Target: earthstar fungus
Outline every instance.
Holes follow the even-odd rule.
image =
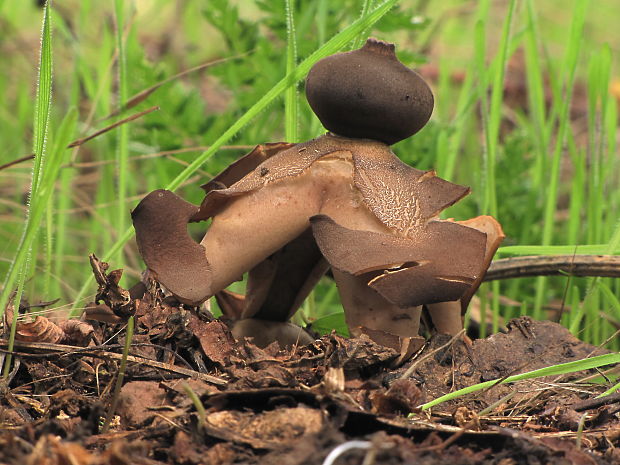
[[[325,58],[316,63],[307,76],[306,87],[307,98],[311,107],[326,129],[340,135],[353,138],[374,139],[390,145],[407,138],[419,131],[427,122],[432,113],[434,101],[432,93],[425,81],[416,73],[402,64],[395,55],[395,46],[381,41],[369,39],[363,47],[355,51],[333,55]]]
[[[205,197],[199,208],[188,203],[171,192],[159,190],[147,195],[132,213],[139,250],[152,275],[184,304],[197,305],[215,295],[226,316],[234,320],[233,333],[236,337],[250,336],[263,346],[276,339],[285,344],[305,343],[312,339],[288,321],[324,273],[331,268],[341,296],[347,323],[353,335],[368,334],[372,339],[400,350],[402,359],[419,345],[419,323],[422,306],[426,305],[437,330],[454,334],[462,327],[461,314],[480,283],[503,236],[500,225],[491,217],[479,217],[463,222],[437,219],[440,213],[469,193],[469,188],[440,179],[431,171],[420,171],[401,162],[388,146],[418,132],[430,118],[434,96],[422,78],[397,61],[393,45],[370,38],[361,49],[328,57],[318,62],[307,76],[306,91],[311,106],[330,133],[300,144],[279,143],[259,145],[204,186]],[[211,224],[199,245],[187,233],[187,222],[210,220]],[[224,288],[241,277],[248,272],[246,295],[233,294]]]

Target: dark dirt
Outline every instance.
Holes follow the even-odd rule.
[[[118,323],[93,323],[90,334],[85,325],[75,339],[67,332],[60,343],[50,342],[30,328],[29,340],[17,342],[17,365],[8,381],[0,385],[0,464],[240,464],[277,463],[281,465],[340,464],[574,464],[585,465],[620,463],[620,406],[616,398],[607,403],[590,401],[605,389],[574,381],[594,373],[581,373],[499,385],[420,412],[419,405],[462,387],[560,363],[604,353],[578,340],[557,324],[522,318],[509,322],[507,331],[470,344],[444,336],[433,336],[423,350],[400,368],[391,367],[398,354],[364,337],[346,340],[332,333],[307,346],[284,351],[274,344],[262,350],[247,341],[235,342],[226,325],[207,313],[169,302],[154,286],[139,300],[113,289],[118,277],[103,274],[110,287],[98,296],[108,304],[120,306],[117,317],[136,311],[136,328],[124,383],[110,431],[102,434],[102,423],[109,409],[124,342],[124,317]],[[363,441],[331,462],[327,455],[353,440]],[[197,411],[191,395],[199,397],[205,412]],[[97,312],[113,311],[100,305]]]

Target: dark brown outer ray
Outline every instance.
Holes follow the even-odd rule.
[[[262,301],[252,300],[245,309],[242,316],[277,321],[288,321],[299,307],[330,266],[323,257],[315,241],[310,227],[304,233],[277,252],[273,258],[275,270],[269,283],[260,283],[269,286],[268,290]],[[251,272],[248,278],[248,299],[252,299]]]
[[[156,190],[147,195],[131,213],[139,251],[150,271],[154,274],[155,278],[182,302],[192,305],[198,305],[210,296],[211,271],[202,246],[194,241],[188,234],[187,227],[190,218],[198,212],[198,207],[184,200],[168,190]]]
[[[315,161],[332,150],[325,151],[317,150],[307,150],[307,146],[321,138],[302,144],[298,144],[274,154],[255,167],[239,180],[226,188],[215,189],[207,191],[205,198],[201,204],[199,212],[193,217],[194,221],[204,220],[212,217],[225,207],[228,201],[232,198],[257,190],[268,184],[287,177],[300,175],[304,171]],[[253,163],[247,163],[244,167],[249,168]],[[218,177],[214,178],[221,182],[222,178]]]
[[[235,161],[219,174],[207,183],[200,187],[207,193],[213,190],[225,188],[229,187],[240,180],[266,160],[281,151],[291,148],[294,144],[283,142],[269,143],[258,145],[249,153]]]
[[[337,224],[327,216],[319,215],[311,219],[314,234],[322,253],[334,268],[355,275],[368,274],[369,285],[391,302],[401,307],[408,307],[424,304],[458,299],[483,272],[486,235],[480,231],[447,221],[432,221],[422,227],[410,238],[401,238],[374,232],[350,230]],[[377,276],[376,271],[385,271]]]
[[[381,269],[409,267],[416,263],[421,267],[434,263],[442,263],[441,267],[451,270],[447,275],[458,276],[470,276],[473,280],[478,276],[484,257],[485,233],[448,221],[432,221],[418,231],[413,238],[401,238],[385,234],[367,231],[360,231],[344,228],[325,215],[318,215],[310,219],[314,234],[321,251],[331,264],[341,270],[355,275]],[[451,253],[458,254],[461,258],[446,255]]]
[[[433,171],[426,172],[415,169],[405,164],[394,156],[388,157],[378,151],[354,152],[355,176],[355,184],[361,192],[365,202],[378,219],[401,234],[409,236],[414,230],[422,227],[424,223],[471,192],[469,188],[451,183],[436,177]]]
[[[374,278],[369,281],[369,286],[377,291],[387,300],[402,308],[406,308],[426,304],[458,300],[470,287],[474,280],[468,277],[460,276],[455,276],[448,280],[448,276],[438,276],[439,272],[435,266],[430,265],[424,268],[418,267],[407,268],[395,271],[389,271]]]

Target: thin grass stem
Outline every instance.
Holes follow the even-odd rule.
[[[110,406],[103,425],[101,431],[102,434],[106,434],[108,431],[117,408],[121,390],[127,367],[127,357],[128,357],[134,332],[134,316],[130,316],[128,320],[125,337],[125,342],[118,374],[116,380],[111,402]]]

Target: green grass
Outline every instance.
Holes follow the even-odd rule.
[[[569,112],[578,58],[581,45],[587,4],[587,0],[581,0],[576,3],[570,31],[565,60],[563,64],[563,85],[564,93],[557,104],[558,126],[551,164],[549,168],[549,179],[541,178],[541,182],[548,183],[548,188],[544,189],[545,196],[541,245],[550,245],[553,239],[554,229],[556,225],[555,219],[556,215],[561,163],[564,154],[567,135],[570,123]],[[534,316],[538,318],[542,317],[542,307],[546,297],[547,277],[540,277],[537,281],[536,296],[534,310]]]
[[[49,6],[45,6],[42,24],[41,43],[33,128],[33,147],[34,159],[27,203],[26,219],[23,224],[23,228],[14,259],[9,266],[2,295],[0,297],[0,307],[2,314],[12,296],[15,300],[12,303],[14,310],[9,339],[9,351],[13,347],[19,312],[17,310],[24,294],[24,286],[36,263],[32,258],[33,249],[36,249],[36,242],[45,208],[49,203],[53,189],[54,176],[57,172],[59,164],[57,158],[47,159],[46,151],[52,96],[52,52],[50,14]],[[11,364],[11,358],[10,353],[5,360],[3,371],[4,378],[8,376]],[[44,236],[44,240],[50,241],[49,233]],[[12,294],[13,288],[17,288],[13,296]]]
[[[479,95],[481,103],[481,120],[485,138],[484,159],[482,167],[484,184],[484,193],[481,211],[497,218],[498,214],[496,181],[497,179],[497,164],[500,127],[503,115],[502,109],[503,85],[508,58],[508,49],[511,44],[511,32],[516,0],[511,0],[509,5],[507,14],[503,24],[498,53],[491,67],[485,69],[484,62],[485,58],[484,53],[487,40],[485,24],[488,19],[483,17],[477,25],[476,44],[476,59],[479,77]],[[492,329],[495,333],[499,327],[499,308],[500,286],[499,282],[493,282],[491,286],[493,293],[492,304]],[[492,82],[491,98],[489,103],[487,96],[487,85]],[[488,8],[488,2],[481,2],[481,16]],[[486,325],[482,325],[480,337],[486,336]],[[482,319],[486,314],[486,305],[482,305]],[[485,292],[489,286],[485,284],[481,292]]]
[[[492,380],[466,387],[449,393],[426,403],[421,406],[422,410],[426,410],[438,404],[489,388],[497,384],[503,384],[549,376],[554,376],[573,373],[592,369],[614,364],[620,363],[620,354],[616,353],[613,353],[565,363],[539,369],[511,376],[501,380]],[[601,395],[612,393],[608,391]]]
[[[127,199],[130,194],[129,172],[128,125],[122,125],[116,130],[117,134],[116,160],[117,188],[117,200],[118,208],[115,217],[117,228],[121,231],[125,230],[128,222],[126,209]],[[122,0],[115,0],[114,9],[116,37],[117,71],[117,106],[120,110],[128,100],[128,93],[127,58],[125,48],[125,12],[127,3]],[[120,250],[113,258],[118,267],[124,267],[124,257]]]
[[[292,142],[299,142],[298,137],[298,97],[297,80],[289,85],[285,93],[285,103],[284,107],[285,119],[285,140]],[[286,70],[286,75],[292,75],[297,63],[297,42],[295,29],[294,10],[290,0],[286,0],[287,51]]]
[[[620,15],[616,2],[603,2],[595,8],[585,0],[537,2],[436,2],[350,0],[305,2],[289,0],[281,2],[247,1],[242,9],[227,0],[172,2],[116,2],[104,5],[88,0],[53,3],[43,34],[40,66],[34,53],[42,31],[34,26],[44,16],[32,1],[0,3],[0,45],[6,71],[0,78],[0,165],[33,152],[36,159],[0,171],[0,239],[1,308],[14,288],[32,302],[60,297],[78,312],[96,291],[87,262],[91,251],[125,270],[125,287],[137,280],[143,267],[132,237],[129,213],[143,194],[158,188],[174,189],[191,202],[200,203],[202,192],[198,186],[248,150],[234,147],[281,140],[304,141],[324,131],[303,97],[303,79],[314,62],[326,55],[360,45],[367,34],[397,43],[397,55],[410,67],[432,66],[436,109],[430,124],[416,136],[393,147],[405,162],[422,169],[436,169],[441,177],[472,187],[473,194],[445,213],[458,219],[491,213],[497,216],[508,235],[499,256],[538,254],[605,253],[620,254],[620,162],[617,156],[618,103],[609,93],[610,84],[619,78],[614,58],[620,48],[620,34],[609,19]],[[565,299],[566,309],[562,322],[581,338],[600,345],[615,332],[620,291],[619,280],[552,277],[520,279],[485,285],[480,291],[483,313],[491,312],[492,330],[511,317],[526,313],[542,319],[558,317],[546,308]],[[303,310],[324,331],[332,325],[343,331],[340,305],[334,283],[324,278]],[[67,143],[155,104],[160,109],[72,150],[64,150]],[[130,110],[122,107],[132,96],[161,82],[165,82]],[[166,81],[186,69],[221,58],[233,59]],[[54,102],[51,108],[51,46],[54,50]],[[519,302],[516,307],[500,304],[500,295]],[[620,342],[614,338],[606,346],[618,351]],[[195,151],[155,155],[193,147]],[[24,200],[32,184],[31,203]]]

